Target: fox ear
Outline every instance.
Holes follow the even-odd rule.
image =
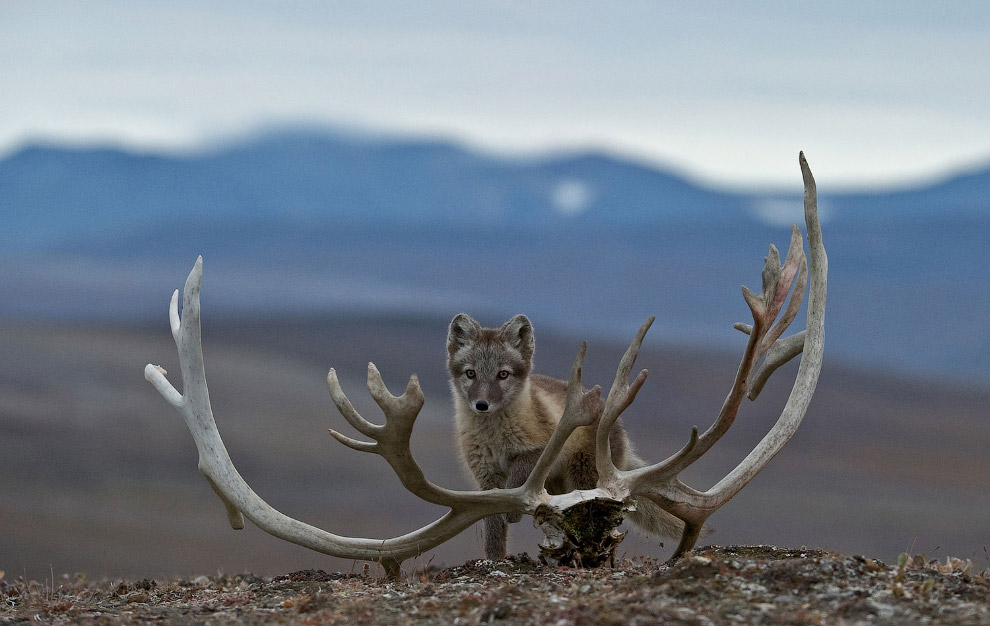
[[[510,320],[500,329],[500,333],[508,344],[519,351],[524,359],[528,360],[531,359],[535,350],[535,339],[532,325],[529,319],[524,315],[519,314]]]
[[[448,333],[447,344],[448,355],[452,356],[462,347],[477,340],[481,329],[480,325],[468,315],[462,313],[454,317],[450,324]]]

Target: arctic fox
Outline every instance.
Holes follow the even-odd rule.
[[[455,408],[455,425],[460,454],[481,489],[516,487],[525,482],[563,413],[567,382],[531,372],[535,343],[533,328],[527,316],[517,315],[498,329],[483,328],[467,314],[459,314],[451,322],[447,338],[448,365]],[[546,488],[551,493],[564,493],[577,489],[591,489],[597,485],[594,427],[580,427],[570,436],[547,481]],[[684,523],[645,499],[640,499],[628,517],[640,529],[651,535],[679,538]],[[488,558],[500,559],[505,556],[509,522],[518,522],[521,515],[493,515],[484,520],[485,551]],[[613,461],[621,470],[642,467],[644,463],[633,451],[622,423],[615,423],[610,440]]]

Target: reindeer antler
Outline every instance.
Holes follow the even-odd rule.
[[[742,288],[754,322],[735,326],[750,336],[731,389],[713,425],[701,435],[695,426],[686,446],[662,462],[627,472],[614,467],[608,437],[619,415],[633,402],[647,375],[644,369],[630,382],[631,371],[653,317],[644,323],[621,360],[600,416],[600,388],[585,391],[580,385],[585,348],[584,344],[572,366],[564,414],[526,482],[518,488],[481,491],[455,491],[438,486],[427,479],[410,451],[410,435],[425,398],[414,374],[401,396],[391,395],[373,363],[368,368],[368,389],[385,416],[384,425],[373,424],[358,414],[342,390],[334,369],[326,377],[334,404],[349,423],[372,442],[356,440],[331,429],[332,436],[351,449],[382,455],[408,490],[426,501],[450,508],[449,512],[430,524],[403,536],[381,540],[340,536],[293,519],[272,508],[249,487],[233,465],[214,420],[205,377],[200,326],[201,256],[196,262],[185,284],[181,318],[178,309],[178,289],[171,298],[169,318],[180,359],[183,394],[174,389],[159,366],[146,365],[145,377],[183,417],[199,450],[199,469],[225,505],[230,525],[242,529],[244,516],[270,534],[331,556],[382,562],[391,575],[397,574],[400,563],[449,539],[482,518],[499,513],[533,513],[541,503],[562,509],[598,498],[647,498],[686,522],[684,533],[673,558],[692,548],[707,517],[742,489],[789,440],[802,420],[816,385],[823,358],[827,262],[818,219],[815,183],[802,152],[799,158],[805,185],[805,212],[811,263],[807,330],[787,338],[780,338],[798,312],[808,274],[799,232],[795,226],[784,263],[772,245],[766,260],[761,294]],[[728,475],[708,491],[698,491],[681,482],[678,475],[711,448],[733,424],[744,396],[754,399],[768,378],[780,365],[804,352],[792,392],[777,423],[751,453]],[[598,488],[550,496],[544,489],[545,480],[573,430],[597,421]],[[762,358],[762,364],[754,377],[753,370]]]
[[[793,435],[804,417],[820,373],[824,346],[824,317],[827,275],[827,261],[817,213],[817,193],[814,179],[803,153],[798,155],[805,186],[804,206],[811,260],[811,294],[809,300],[807,329],[789,338],[781,339],[783,333],[796,316],[802,300],[808,271],[799,230],[794,226],[786,259],[782,265],[777,250],[772,245],[765,262],[762,293],[756,294],[743,286],[743,295],[753,315],[753,325],[736,324],[737,328],[750,335],[729,394],[712,426],[699,436],[697,426],[685,447],[662,462],[624,472],[615,467],[607,453],[609,430],[619,414],[611,415],[607,407],[597,435],[598,467],[602,482],[617,498],[646,497],[685,522],[684,534],[672,560],[693,547],[707,518],[736,494],[759,472]],[[804,355],[789,398],[779,419],[767,435],[737,467],[708,491],[698,491],[681,482],[678,475],[710,449],[734,423],[744,395],[754,400],[771,374],[781,365],[803,351]],[[611,392],[623,398],[628,395],[628,377],[641,341],[639,337],[624,357]],[[631,388],[635,391],[645,375],[642,371]],[[765,356],[761,369],[753,376],[754,366]],[[787,308],[782,307],[794,285]],[[644,335],[651,320],[639,331]],[[784,315],[773,324],[783,309]]]
[[[181,318],[178,309],[178,290],[173,294],[170,305],[170,323],[179,354],[184,394],[180,394],[168,381],[162,368],[148,364],[144,376],[183,417],[199,450],[199,469],[225,505],[231,528],[242,529],[244,516],[269,534],[331,556],[381,562],[392,575],[397,574],[401,562],[443,543],[482,518],[498,513],[532,513],[541,502],[563,507],[574,502],[573,494],[550,496],[542,489],[551,465],[576,427],[591,425],[597,417],[592,411],[599,389],[582,390],[581,371],[585,350],[583,345],[572,368],[564,416],[526,484],[516,488],[484,491],[456,491],[442,488],[427,480],[410,452],[409,441],[413,424],[425,401],[416,376],[411,377],[404,394],[397,397],[389,393],[375,365],[368,364],[368,389],[387,419],[384,425],[373,424],[360,416],[343,393],[334,370],[330,370],[327,379],[333,401],[346,420],[360,433],[372,439],[375,443],[358,441],[331,430],[332,436],[352,449],[378,454],[388,462],[407,489],[424,500],[451,508],[447,514],[430,524],[400,537],[381,540],[338,536],[282,514],[257,495],[237,472],[223,443],[213,416],[205,375],[200,331],[200,297],[203,257],[198,258],[185,283]]]

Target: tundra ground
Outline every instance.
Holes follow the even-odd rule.
[[[73,576],[43,583],[0,580],[0,622],[7,624],[291,624],[503,624],[609,625],[644,624],[990,624],[990,580],[961,561],[930,562],[920,557],[892,566],[861,556],[844,556],[820,550],[789,550],[766,546],[700,548],[670,567],[647,560],[625,561],[615,568],[579,569],[542,567],[524,555],[500,561],[475,561],[444,569],[407,572],[403,580],[393,582],[364,571],[348,574],[309,570],[266,578],[245,575],[156,580],[110,580],[93,583]]]

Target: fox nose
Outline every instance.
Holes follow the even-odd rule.
[[[487,412],[489,409],[489,402],[482,400],[480,400],[475,403],[475,409],[479,412]]]

